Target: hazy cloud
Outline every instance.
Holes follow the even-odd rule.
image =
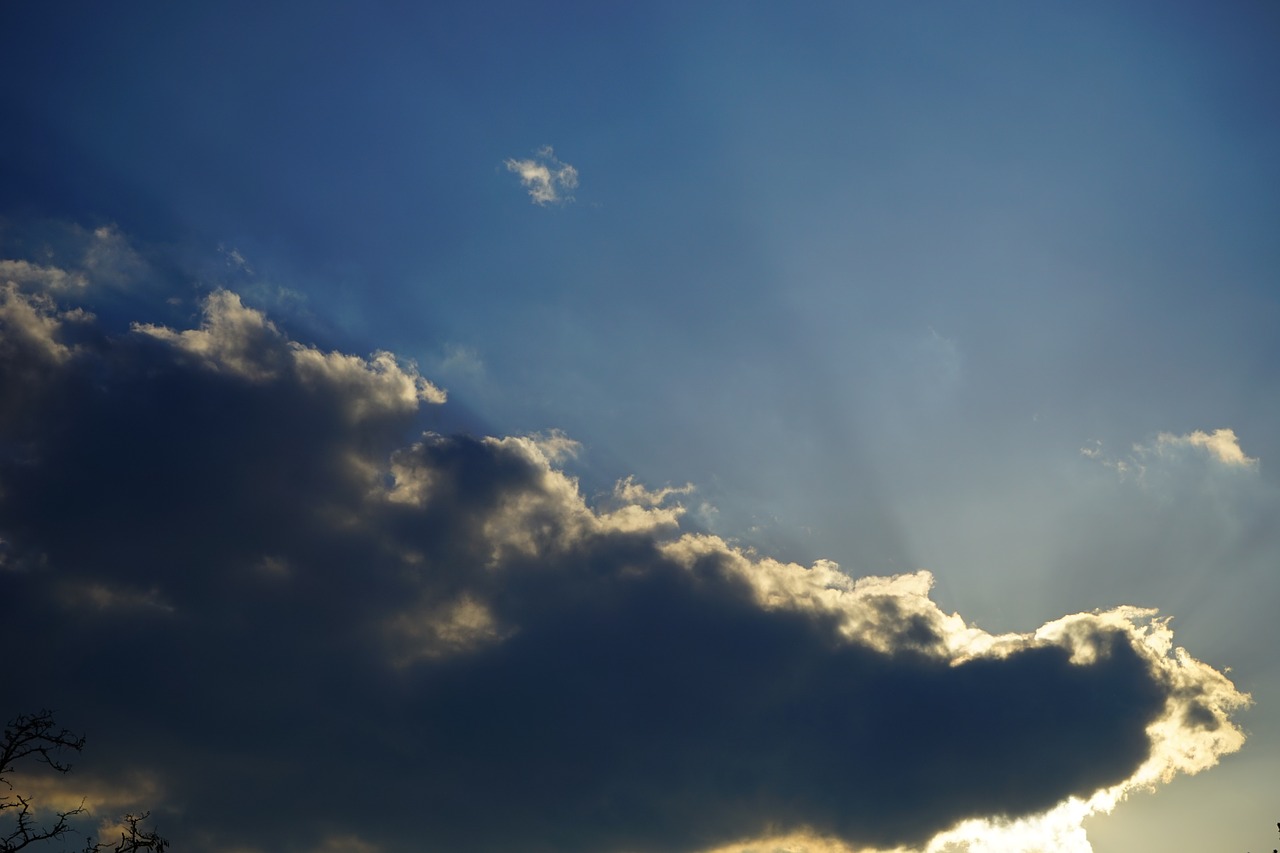
[[[65,776],[52,772],[20,772],[7,779],[13,783],[15,790],[25,792],[39,809],[64,812],[83,807],[90,816],[106,819],[106,816],[131,811],[138,812],[147,808],[146,804],[163,795],[155,779],[139,774],[126,775],[112,779],[81,772],[78,766],[74,775]],[[99,824],[100,829],[110,829],[113,824]],[[70,759],[64,754],[61,759]]]
[[[508,171],[517,174],[535,204],[540,205],[570,202],[574,200],[571,192],[578,187],[578,172],[576,168],[557,159],[551,146],[542,146],[531,159],[508,159],[504,162]]]
[[[324,843],[313,849],[310,853],[378,853],[379,847],[363,841],[356,835],[345,835],[343,836],[326,839]]]
[[[23,260],[0,260],[0,282],[16,285],[21,284],[32,286],[44,291],[73,291],[83,289],[86,285],[88,280],[83,273],[65,270],[55,266],[42,265]]]
[[[479,352],[474,348],[456,344],[452,344],[444,346],[442,355],[435,359],[433,366],[434,370],[447,376],[460,376],[475,380],[483,379],[487,373],[484,361]]]
[[[119,285],[133,280],[146,270],[147,264],[115,225],[96,227],[87,238],[82,261],[84,271],[98,282],[108,282]]]
[[[928,573],[853,579],[827,560],[806,566],[761,557],[681,526],[683,488],[649,489],[627,478],[598,506],[559,465],[577,446],[563,435],[481,437],[424,432],[419,404],[444,400],[432,384],[387,352],[361,358],[297,343],[230,291],[209,295],[197,329],[142,324],[85,337],[73,356],[43,357],[42,383],[21,418],[0,418],[0,530],[11,556],[0,570],[0,617],[18,641],[26,675],[9,701],[56,708],[69,726],[93,726],[92,754],[113,772],[155,780],[148,794],[164,832],[192,851],[242,849],[529,851],[631,851],[920,849],[1014,836],[1071,850],[1083,815],[1108,808],[1129,789],[1207,767],[1244,741],[1229,715],[1246,700],[1227,679],[1174,646],[1168,623],[1136,607],[1068,616],[1025,634],[990,635],[936,606]],[[0,315],[0,391],[20,384],[26,364],[58,342],[66,307],[9,291],[19,308]],[[1197,438],[1190,449],[1219,453]]]
[[[254,270],[242,253],[236,247],[228,247],[224,245],[218,245],[218,252],[223,258],[227,268],[239,273],[247,275],[254,275]]]

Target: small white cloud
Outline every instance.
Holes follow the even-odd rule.
[[[1160,433],[1157,437],[1153,451],[1159,454],[1170,452],[1181,452],[1188,449],[1202,451],[1224,465],[1231,467],[1248,467],[1255,466],[1259,460],[1245,455],[1233,429],[1215,429],[1211,435],[1199,430],[1180,436],[1169,433]]]
[[[688,483],[680,487],[666,487],[654,490],[636,482],[634,476],[628,476],[616,484],[614,490],[615,498],[626,504],[634,504],[646,506],[657,506],[663,504],[669,497],[690,494],[694,491],[693,483]]]
[[[544,433],[535,433],[526,437],[533,443],[547,461],[553,464],[559,464],[571,458],[576,458],[581,449],[581,444],[558,429],[552,429]]]
[[[574,200],[570,192],[578,187],[578,172],[576,168],[559,160],[550,145],[541,148],[536,152],[534,158],[521,160],[508,159],[504,162],[509,172],[519,175],[522,184],[529,193],[533,203],[542,206],[549,204],[564,204]]]
[[[1140,483],[1153,486],[1152,477],[1169,476],[1175,471],[1199,471],[1206,475],[1215,469],[1220,472],[1256,470],[1259,460],[1245,454],[1233,429],[1221,428],[1209,433],[1199,430],[1182,435],[1159,433],[1153,441],[1133,444],[1131,454],[1123,458],[1113,458],[1105,453],[1100,440],[1080,449],[1081,455],[1112,469],[1125,478],[1132,476]]]

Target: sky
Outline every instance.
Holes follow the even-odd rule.
[[[23,769],[15,782],[48,808],[86,803],[91,829],[138,808],[183,852],[384,853],[425,850],[611,853],[917,853],[1272,849],[1280,742],[1280,279],[1280,9],[1273,3],[559,3],[0,3],[0,621],[11,670],[0,694],[5,719],[47,707],[89,741],[68,776]]]

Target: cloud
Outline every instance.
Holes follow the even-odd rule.
[[[666,487],[659,489],[650,489],[635,481],[634,477],[628,476],[616,484],[614,491],[615,497],[625,504],[630,504],[646,506],[659,506],[674,497],[689,495],[694,491],[693,485],[689,484],[679,487]]]
[[[68,726],[93,727],[84,765],[98,779],[150,778],[165,833],[191,851],[230,849],[624,851],[931,849],[1014,837],[1086,844],[1078,821],[1140,787],[1210,766],[1244,740],[1230,714],[1247,700],[1227,679],[1174,646],[1167,620],[1131,606],[1065,617],[1027,633],[992,635],[937,607],[928,572],[853,579],[828,560],[806,566],[760,557],[680,524],[688,487],[649,489],[628,478],[596,506],[560,466],[577,446],[560,432],[536,436],[442,435],[423,428],[422,405],[444,399],[413,367],[384,352],[364,359],[295,342],[232,292],[210,293],[196,329],[141,324],[84,335],[58,359],[47,355],[70,309],[47,299],[1,316],[0,393],[23,384],[26,368],[39,357],[40,383],[20,418],[0,418],[0,533],[9,554],[0,568],[0,613],[25,673],[10,701],[57,708]]]
[[[1257,465],[1258,460],[1245,455],[1239,444],[1236,434],[1233,429],[1216,429],[1211,435],[1199,430],[1180,436],[1169,433],[1162,433],[1157,436],[1154,446],[1138,448],[1139,452],[1146,454],[1167,455],[1199,450],[1226,467],[1246,468]]]
[[[253,275],[255,271],[244,256],[237,248],[233,247],[228,248],[224,245],[218,245],[218,252],[223,258],[225,263],[225,267],[236,272],[248,275]]]
[[[25,260],[0,260],[0,280],[12,286],[20,284],[30,285],[42,291],[73,291],[82,289],[86,286],[88,279],[83,273],[65,270],[55,266],[41,265]]]
[[[528,192],[533,203],[539,205],[568,203],[574,200],[570,193],[578,187],[578,172],[576,168],[557,159],[551,146],[542,146],[531,159],[508,159],[504,162],[508,171],[519,175],[522,184]]]
[[[109,282],[117,285],[130,282],[145,272],[147,264],[115,225],[96,227],[87,238],[81,263],[85,273],[98,282]]]
[[[46,768],[40,768],[41,772],[16,772],[8,778],[15,789],[30,799],[38,819],[59,812],[68,812],[83,807],[89,817],[103,818],[114,813],[145,810],[146,804],[164,794],[154,779],[137,775],[109,780],[81,773],[79,767],[75,767],[67,776]]]
[[[447,376],[456,376],[463,377],[473,380],[481,380],[485,377],[487,370],[483,359],[480,354],[475,348],[450,343],[443,348],[443,354],[435,360],[432,366],[434,370]]]
[[[335,352],[328,353],[288,340],[261,312],[243,305],[238,295],[226,290],[211,293],[203,302],[203,320],[199,329],[176,331],[163,326],[135,323],[132,331],[163,341],[196,358],[208,369],[228,372],[258,383],[279,380],[284,373],[291,373],[296,380],[305,386],[328,386],[345,399],[352,416],[359,419],[375,411],[400,409],[411,412],[419,402],[444,403],[446,394],[419,374],[413,363],[401,364],[389,351],[374,352],[368,359]]]
[[[120,286],[137,281],[148,272],[148,264],[115,225],[106,225],[90,230],[75,226],[44,226],[34,238],[45,245],[41,262],[25,259],[0,259],[0,283],[13,283],[29,291],[74,295],[84,293],[91,281],[97,286]]]
[[[13,281],[0,286],[0,323],[6,334],[0,341],[0,349],[11,355],[15,369],[21,367],[25,373],[31,366],[30,362],[20,365],[19,360],[62,362],[71,356],[72,349],[61,340],[64,323],[68,321],[81,321],[91,316],[79,309],[60,311],[51,297],[43,293],[28,294],[19,290]]]
[[[1257,637],[1227,628],[1249,620],[1269,625],[1264,603],[1274,598],[1274,519],[1280,510],[1280,493],[1262,470],[1264,460],[1248,455],[1244,445],[1231,428],[1178,434],[1163,432],[1133,444],[1130,453],[1111,455],[1100,442],[1082,449],[1082,455],[1093,464],[1083,465],[1071,485],[1062,531],[1048,553],[1055,569],[1044,580],[1048,585],[1070,582],[1104,600],[1139,599],[1178,614],[1184,631],[1199,632],[1196,644],[1213,643],[1201,650],[1247,670],[1266,661]]]
[[[378,853],[379,848],[363,841],[356,835],[346,835],[327,839],[324,843],[313,849],[312,853]]]
[[[1221,428],[1209,433],[1199,430],[1181,435],[1161,431],[1154,439],[1133,444],[1131,453],[1121,457],[1112,457],[1105,452],[1100,441],[1081,449],[1081,455],[1114,470],[1124,479],[1131,479],[1152,493],[1168,499],[1172,497],[1174,482],[1178,482],[1178,491],[1187,491],[1189,485],[1199,484],[1199,491],[1212,490],[1219,484],[1228,483],[1242,475],[1256,474],[1260,460],[1245,454],[1233,429]]]
[[[137,610],[154,609],[164,612],[172,612],[173,608],[161,600],[156,589],[145,591],[117,588],[98,582],[70,583],[63,588],[64,599],[70,609],[85,607],[98,610],[118,609],[123,610]]]

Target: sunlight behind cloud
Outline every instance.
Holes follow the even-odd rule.
[[[365,358],[294,341],[231,290],[208,294],[196,329],[124,323],[133,334],[88,334],[74,352],[59,340],[67,317],[96,329],[107,322],[9,286],[0,368],[39,363],[40,375],[0,369],[0,378],[33,400],[26,418],[0,421],[0,438],[29,448],[22,459],[0,458],[0,532],[18,559],[54,567],[29,578],[36,601],[20,628],[36,637],[69,613],[129,624],[157,654],[139,678],[199,664],[265,690],[289,671],[286,702],[313,709],[337,682],[353,685],[337,719],[376,705],[390,737],[412,744],[400,787],[429,790],[437,808],[417,829],[430,847],[509,849],[546,830],[543,814],[567,812],[561,850],[695,849],[699,843],[725,850],[1086,851],[1081,821],[1138,789],[1211,766],[1244,742],[1232,714],[1249,700],[1226,677],[1174,645],[1168,623],[1150,609],[1122,607],[1064,616],[1030,632],[991,634],[934,602],[930,571],[854,578],[829,559],[803,564],[769,557],[682,525],[691,484],[651,488],[628,476],[593,503],[566,469],[580,445],[562,432],[481,436],[427,432],[404,444],[421,404],[445,399],[414,365],[384,350]],[[186,773],[191,758],[151,752],[147,764],[178,784],[170,809],[198,810],[201,786],[222,783]],[[240,756],[263,771],[273,792],[245,789],[243,797],[275,802],[281,773],[312,776],[306,756]],[[1233,432],[1156,445],[1232,465]],[[148,715],[100,683],[89,693],[118,727],[148,725]],[[96,622],[80,627],[95,655],[120,655],[136,637],[103,638]],[[212,682],[199,701],[233,716],[241,699]],[[336,742],[331,716],[295,711],[317,737]],[[381,757],[347,755],[341,759],[379,773]],[[628,803],[623,820],[598,803]],[[90,376],[101,390],[78,395]],[[55,412],[59,429],[39,429]]]

